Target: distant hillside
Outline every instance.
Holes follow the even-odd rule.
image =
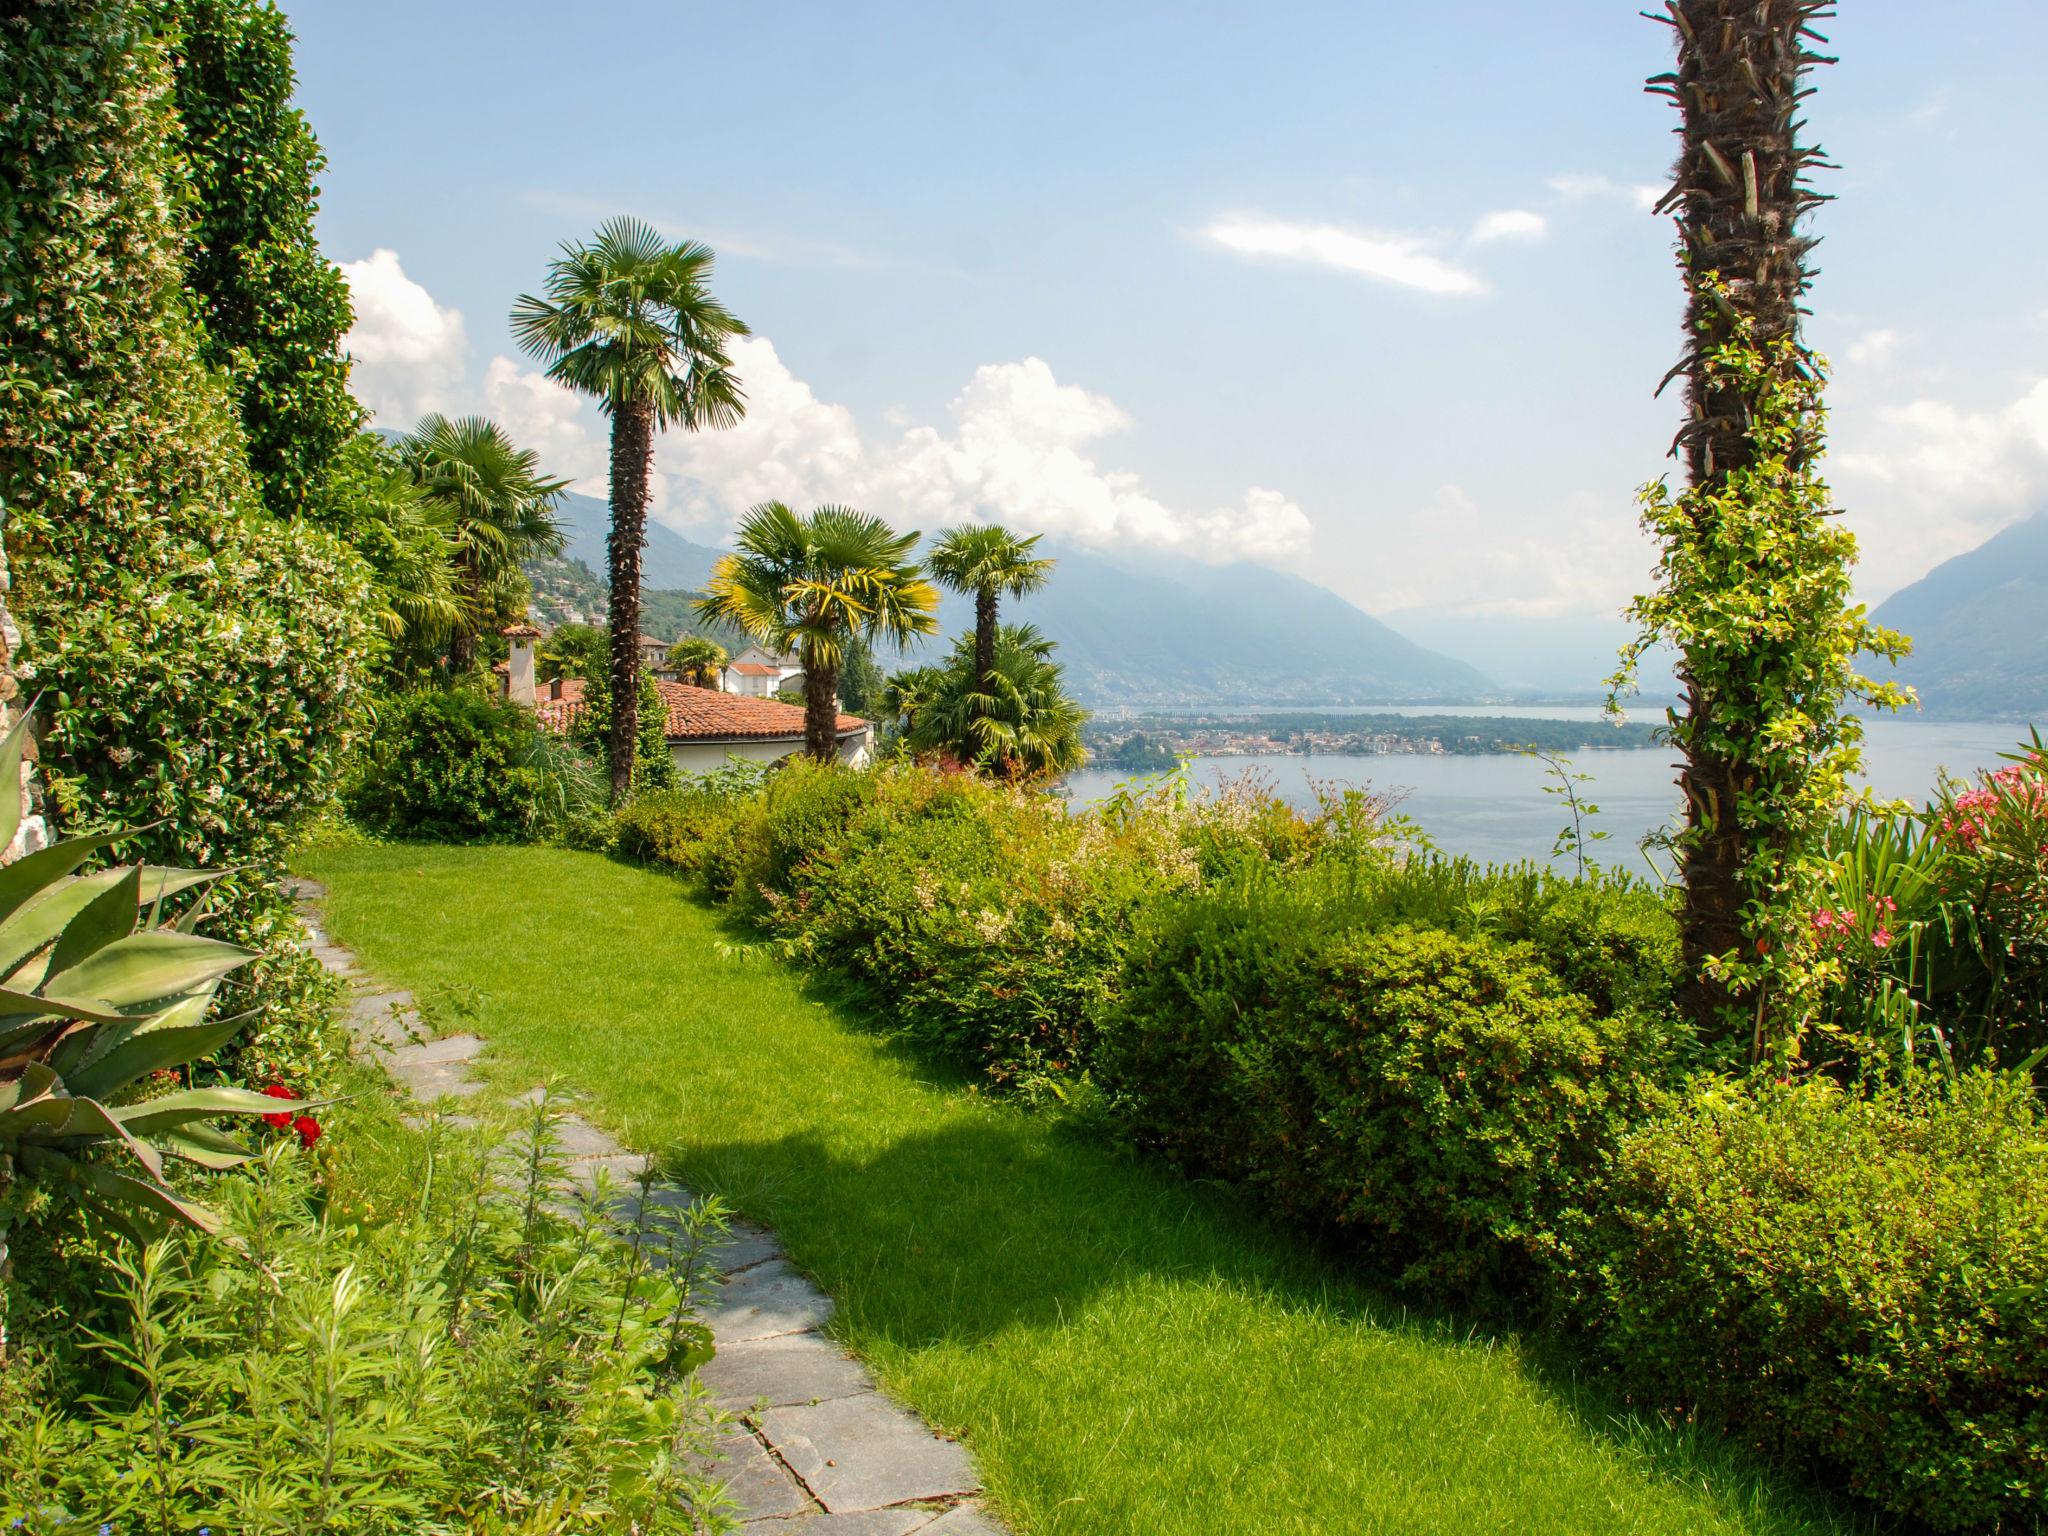
[[[643,588],[700,590],[722,551],[693,543],[650,517],[643,556]],[[607,570],[606,543],[609,526],[609,508],[602,499],[573,492],[566,494],[558,516],[568,536],[564,559],[582,562],[602,579]]]
[[[1343,599],[1303,579],[1252,564],[1212,566],[1172,558],[1111,555],[1072,548],[1045,548],[1060,563],[1047,590],[1006,606],[1006,617],[1031,622],[1058,642],[1076,697],[1093,706],[1187,707],[1246,703],[1311,704],[1463,699],[1486,693],[1493,687],[1482,672],[1413,643]],[[942,610],[942,642],[971,624],[971,604],[948,594]],[[944,644],[923,646],[920,657],[936,655]]]
[[[2012,719],[2048,723],[2048,582],[2048,513],[2040,513],[2003,531],[1973,551],[1947,561],[1879,606],[1874,620],[1913,637],[1914,653],[1899,667],[1899,676],[1919,690],[1926,715],[1952,719]]]
[[[1092,706],[1194,706],[1463,700],[1495,691],[1490,680],[1473,667],[1413,643],[1343,599],[1303,579],[1251,564],[1212,566],[1166,557],[1139,558],[1069,548],[1047,549],[1060,563],[1048,590],[1005,607],[1006,617],[1034,623],[1057,642],[1076,696]],[[684,592],[700,590],[719,554],[650,520],[644,566],[645,630],[665,640],[697,627],[687,614]],[[564,558],[602,576],[608,509],[596,498],[571,494],[562,509],[569,540]],[[903,660],[935,660],[972,621],[971,602],[946,593],[939,637],[911,649]]]

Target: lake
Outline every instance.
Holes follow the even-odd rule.
[[[1191,769],[1197,784],[1216,785],[1254,772],[1291,803],[1306,808],[1315,804],[1310,780],[1404,791],[1400,811],[1416,820],[1443,851],[1487,861],[1546,860],[1567,814],[1561,802],[1543,792],[1550,779],[1541,763],[1518,756],[1331,756],[1257,755],[1195,759]],[[2026,730],[2010,723],[1983,724],[1881,719],[1866,723],[1866,780],[1880,795],[1925,800],[1943,769],[1960,776],[2000,764],[1999,753],[2012,750]],[[1678,811],[1674,750],[1589,750],[1573,757],[1573,770],[1593,777],[1578,790],[1601,807],[1590,828],[1611,834],[1593,855],[1603,862],[1648,873],[1634,846],[1643,835],[1665,825]],[[1067,793],[1078,804],[1096,803],[1133,776],[1115,771],[1088,770],[1069,776]],[[1521,711],[1490,709],[1485,714],[1522,715]],[[1570,709],[1554,709],[1548,718],[1568,717]],[[1476,705],[1460,713],[1483,713]]]

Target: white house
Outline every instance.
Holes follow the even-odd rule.
[[[728,693],[750,697],[771,698],[780,691],[801,690],[805,678],[801,662],[794,653],[775,653],[757,644],[748,647],[728,662],[721,673],[721,688]]]
[[[665,734],[671,757],[679,771],[698,772],[719,768],[732,758],[773,763],[804,751],[804,710],[770,698],[752,697],[657,678],[655,686],[665,709]],[[507,697],[534,709],[538,725],[556,733],[566,732],[582,709],[586,685],[582,679],[556,680],[537,689],[533,681],[532,642],[539,634],[529,626],[515,626],[505,632],[510,644]],[[867,766],[874,753],[874,726],[870,721],[840,713],[835,726],[840,761],[851,766]]]

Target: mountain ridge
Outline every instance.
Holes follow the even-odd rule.
[[[2048,546],[2048,512],[2038,512],[1997,533],[1975,549],[1944,562],[1879,605],[1871,616],[1880,625],[1904,632],[1914,640],[1914,650],[1897,668],[1897,678],[1917,688],[1925,716],[1943,719],[2048,720]]]

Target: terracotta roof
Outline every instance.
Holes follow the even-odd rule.
[[[730,664],[728,670],[751,676],[774,676],[779,674],[780,669],[766,664],[741,662]]]
[[[519,623],[504,628],[499,632],[505,637],[515,639],[523,638],[528,639],[541,638],[544,632],[531,624]]]
[[[742,739],[799,739],[804,732],[804,709],[773,700],[748,697],[657,679],[655,685],[666,707],[665,735],[670,742]],[[549,699],[543,689],[536,705],[536,718],[545,729],[564,732],[582,708],[585,684],[582,679],[566,679],[561,700]],[[837,718],[837,732],[843,736],[868,728],[869,721],[842,713]]]

